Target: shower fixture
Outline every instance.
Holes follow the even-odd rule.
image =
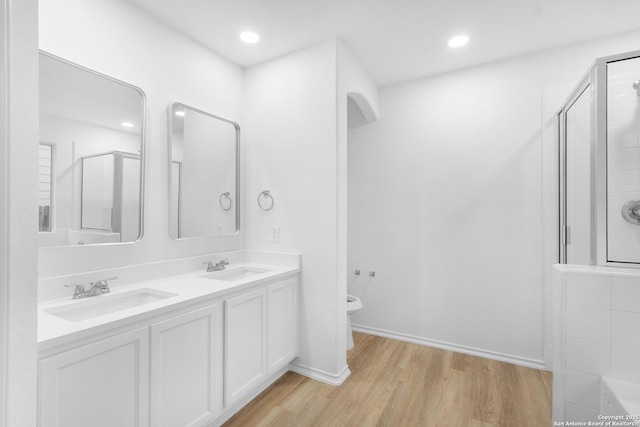
[[[633,89],[636,89],[637,93],[637,94],[640,98],[640,80],[637,80],[633,82]]]

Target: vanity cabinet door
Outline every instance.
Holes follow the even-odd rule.
[[[298,290],[296,277],[268,286],[267,291],[267,347],[268,375],[272,374],[279,369],[286,365],[298,355]]]
[[[193,427],[206,425],[218,416],[222,410],[223,367],[222,362],[222,312],[220,303],[151,325],[151,426],[158,427],[188,426]]]
[[[39,360],[39,403],[38,426],[43,427],[149,427],[148,416],[149,368],[148,346],[149,340],[148,328],[145,327],[88,344]]]
[[[226,408],[235,403],[266,378],[267,365],[266,360],[266,289],[262,288],[225,300],[225,380],[224,401]]]

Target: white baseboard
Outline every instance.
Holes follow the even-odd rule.
[[[291,363],[289,369],[294,372],[312,379],[320,381],[335,386],[341,386],[351,373],[347,365],[338,375],[331,374],[321,370],[300,365],[295,363]]]
[[[500,353],[483,350],[424,338],[385,330],[358,325],[352,325],[352,330],[357,332],[384,337],[426,346],[433,347],[456,352],[500,361],[542,370],[546,369],[544,361],[526,358]]]

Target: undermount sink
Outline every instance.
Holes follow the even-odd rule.
[[[167,292],[146,288],[142,288],[126,292],[114,294],[108,294],[77,300],[64,305],[44,310],[47,313],[68,321],[75,322],[86,320],[154,302],[178,295],[174,293]]]
[[[269,269],[250,267],[238,267],[230,269],[213,272],[200,276],[201,277],[215,280],[228,281],[234,281],[243,279],[272,271]]]

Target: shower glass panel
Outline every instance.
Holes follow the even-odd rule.
[[[92,157],[87,157],[82,159],[82,177],[81,228],[85,229],[112,230],[113,193],[114,193],[114,154],[104,154]]]
[[[640,143],[640,88],[636,82],[640,81],[640,57],[607,63],[607,205],[607,252],[609,261],[625,263],[640,263]]]
[[[571,94],[558,112],[560,173],[560,262],[582,265],[602,265],[640,267],[640,50],[597,59]]]
[[[140,157],[136,154],[120,152],[111,152],[82,158],[82,189],[81,212],[81,229],[86,230],[99,230],[107,232],[113,235],[114,241],[127,242],[136,240],[140,234],[140,205],[139,201],[140,187]]]
[[[566,167],[566,249],[567,264],[591,264],[591,149],[592,145],[591,132],[591,114],[590,85],[586,86],[566,112],[565,125],[566,145],[565,149]]]

